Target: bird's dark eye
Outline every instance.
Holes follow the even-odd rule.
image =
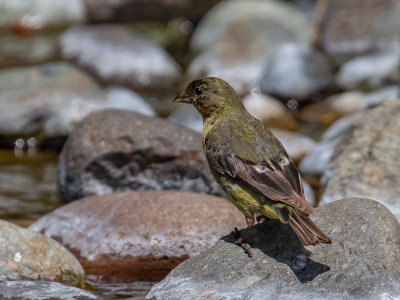
[[[199,95],[203,93],[201,92],[203,92],[201,88],[195,88],[195,90],[194,90],[196,95]]]

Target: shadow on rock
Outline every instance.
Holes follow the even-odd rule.
[[[287,264],[301,283],[313,281],[315,277],[330,270],[329,266],[316,262],[308,257],[312,254],[303,245],[289,225],[284,224],[277,220],[267,220],[266,222],[253,226],[248,233],[247,240],[252,249],[260,249],[263,253],[276,260],[277,262]],[[222,238],[225,242],[235,243],[234,235],[229,235]]]

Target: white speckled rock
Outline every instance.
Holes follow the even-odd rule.
[[[399,133],[400,127],[400,101],[388,101],[377,107],[363,112],[352,126],[352,128],[336,147],[332,161],[324,172],[323,177],[325,188],[322,196],[321,203],[328,203],[343,197],[368,197],[384,204],[399,218],[400,212],[399,184],[400,180],[400,161],[398,157],[400,146],[400,137]]]
[[[174,191],[140,191],[142,192],[112,193],[106,195],[87,197],[64,206],[41,218],[30,227],[56,239],[75,253],[84,266],[88,273],[102,275],[103,278],[122,279],[133,278],[137,280],[160,280],[178,263],[190,256],[197,255],[213,245],[221,236],[228,234],[236,226],[245,227],[244,217],[236,207],[225,199],[208,195]]]
[[[41,234],[31,230],[25,229],[5,221],[0,221],[0,260],[0,281],[13,280],[42,280],[57,281],[72,285],[76,285],[80,282],[84,280],[85,275],[84,271],[79,263],[72,254],[57,242]]]

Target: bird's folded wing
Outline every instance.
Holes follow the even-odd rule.
[[[294,164],[286,155],[286,153],[282,153],[282,158],[280,161],[266,160],[259,162],[255,162],[244,159],[232,153],[225,147],[218,147],[214,145],[206,143],[206,154],[215,171],[243,181],[271,200],[281,202],[291,206],[304,213],[309,214],[313,213],[313,208],[304,198],[304,193],[299,174]]]

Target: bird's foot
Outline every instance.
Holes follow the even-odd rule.
[[[233,235],[236,240],[235,243],[236,245],[240,245],[243,248],[250,258],[252,257],[251,246],[247,243],[245,238],[242,236],[241,236],[239,231],[237,227],[235,227],[233,232],[230,234]]]
[[[257,223],[259,224],[267,221],[268,219],[268,218],[262,215],[260,215],[256,217]]]

